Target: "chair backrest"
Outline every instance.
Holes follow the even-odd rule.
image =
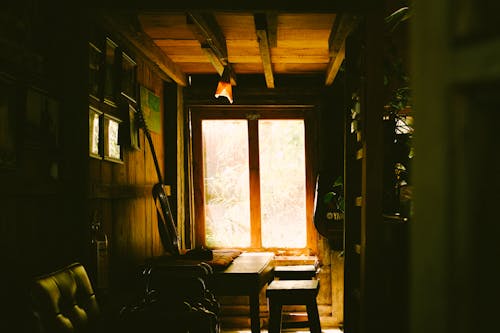
[[[43,331],[52,333],[67,332],[77,333],[82,332],[95,332],[99,321],[99,308],[97,299],[86,271],[82,264],[78,263],[73,263],[61,269],[46,275],[35,278],[32,285],[31,294],[34,310],[39,319]]]

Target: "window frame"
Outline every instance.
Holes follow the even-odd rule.
[[[307,106],[232,106],[228,107],[214,106],[199,106],[189,108],[191,126],[192,174],[193,221],[192,230],[194,234],[194,242],[196,246],[206,246],[205,239],[204,182],[201,126],[202,120],[233,119],[246,119],[249,133],[250,204],[251,234],[251,248],[240,248],[249,251],[272,251],[278,254],[287,255],[315,255],[318,251],[318,234],[314,224],[314,179],[313,174],[314,126],[313,107]],[[265,248],[261,247],[260,208],[260,184],[258,144],[251,143],[252,139],[258,141],[258,119],[300,119],[304,120],[305,136],[305,143],[306,201],[306,222],[307,242],[305,248]]]

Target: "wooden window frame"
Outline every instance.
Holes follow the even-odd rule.
[[[314,255],[318,253],[318,234],[314,224],[314,201],[315,189],[312,162],[313,158],[314,127],[313,108],[307,106],[293,107],[259,106],[231,106],[230,108],[217,106],[212,107],[206,106],[190,107],[193,163],[192,164],[194,212],[194,237],[196,246],[206,246],[205,239],[206,233],[205,229],[204,194],[202,155],[201,121],[209,119],[248,119],[249,140],[258,140],[258,136],[253,136],[249,133],[254,130],[257,134],[258,119],[303,119],[305,128],[306,192],[306,222],[307,242],[305,248],[265,248],[261,247],[260,200],[260,186],[259,163],[258,144],[249,144],[250,154],[249,165],[250,171],[249,182],[250,188],[251,248],[241,248],[248,251],[271,251],[284,255]]]

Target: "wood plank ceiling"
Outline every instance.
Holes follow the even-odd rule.
[[[163,71],[176,82],[186,86],[186,77],[192,74],[221,74],[226,66],[230,72],[232,83],[237,85],[237,74],[262,74],[268,88],[274,88],[274,74],[314,74],[323,76],[326,85],[331,84],[343,60],[345,38],[356,23],[356,17],[348,14],[325,13],[269,12],[191,11],[182,12],[160,11],[141,11],[138,15],[137,27],[140,31],[132,32],[138,48],[146,47],[157,49],[148,51],[156,55],[155,60]],[[138,33],[142,36],[138,42]]]

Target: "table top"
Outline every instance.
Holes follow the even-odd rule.
[[[209,284],[214,292],[219,295],[245,295],[258,294],[259,290],[267,283],[273,279],[274,257],[274,253],[270,252],[244,252],[236,258],[233,261],[225,270],[214,272]]]
[[[270,252],[244,252],[236,258],[233,261],[226,269],[220,272],[224,274],[260,274],[264,271],[274,258],[274,253]]]

